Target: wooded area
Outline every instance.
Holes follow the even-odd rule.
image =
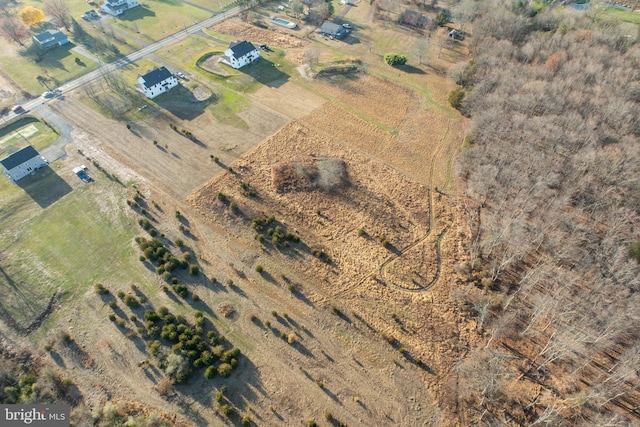
[[[640,50],[637,26],[605,18],[597,7],[587,12],[549,6],[537,12],[518,2],[485,1],[480,8],[475,2],[462,2],[473,17],[472,62],[451,70],[451,75],[465,92],[458,108],[472,119],[467,148],[456,169],[464,184],[474,230],[468,263],[456,266],[469,280],[465,290],[454,294],[477,320],[479,329],[487,337],[487,346],[467,356],[457,368],[458,382],[448,404],[462,413],[465,421],[479,421],[483,424],[622,425],[640,422],[640,328],[640,264],[630,252],[640,239]]]

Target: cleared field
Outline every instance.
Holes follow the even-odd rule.
[[[119,17],[110,19],[109,23],[122,30],[130,34],[132,37],[141,39],[148,42],[156,41],[212,16],[210,12],[195,7],[177,0],[152,0],[135,8],[126,11],[125,14]]]
[[[0,237],[0,246],[12,250],[4,253],[0,263],[3,272],[0,281],[3,297],[2,306],[24,327],[44,310],[51,296],[55,293],[64,301],[70,301],[82,294],[97,280],[130,280],[139,276],[130,242],[136,229],[131,225],[131,219],[121,207],[123,191],[94,170],[89,171],[97,180],[89,185],[82,183],[70,170],[72,166],[66,163],[63,170],[43,169],[34,176],[26,178],[1,193],[3,206],[14,209],[13,216],[2,216],[1,223],[4,231]],[[107,258],[111,267],[106,271],[103,262]],[[15,215],[19,212],[23,215],[17,224]]]
[[[22,57],[19,51],[12,46],[12,48],[0,50],[0,65],[5,73],[17,84],[35,97],[48,89],[37,81],[37,77],[41,76],[50,79],[49,87],[55,87],[65,82],[98,68],[98,64],[87,58],[75,52],[71,51],[69,46],[63,46],[52,50],[46,53],[41,61],[37,63],[30,59]]]

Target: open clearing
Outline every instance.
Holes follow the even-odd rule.
[[[193,73],[182,87],[154,100],[145,110],[130,109],[127,123],[103,117],[81,89],[50,106],[74,127],[67,158],[56,162],[51,172],[72,189],[43,207],[25,187],[6,194],[16,211],[25,215],[29,230],[3,234],[3,248],[16,241],[16,252],[4,254],[22,283],[41,275],[46,283],[34,288],[43,301],[59,289],[67,298],[30,338],[16,338],[16,343],[45,342],[50,331],[58,329],[72,334],[82,353],[59,345],[43,358],[49,365],[68,372],[82,392],[86,405],[98,405],[107,401],[138,402],[174,415],[176,421],[201,425],[226,425],[229,421],[214,412],[216,391],[226,384],[228,400],[239,414],[249,414],[257,425],[296,425],[322,419],[326,410],[348,425],[447,425],[451,420],[434,402],[457,381],[451,367],[478,340],[474,324],[467,321],[449,295],[455,279],[452,265],[462,254],[462,244],[468,237],[465,213],[454,194],[450,178],[451,162],[462,145],[461,118],[445,105],[450,83],[430,71],[404,74],[385,65],[363,42],[330,46],[328,40],[301,39],[231,20],[212,29],[228,36],[267,43],[276,49],[257,64],[228,78],[199,69],[194,58],[184,69]],[[126,328],[120,328],[106,318],[112,309],[91,288],[98,280],[114,293],[135,284],[153,307],[164,305],[185,316],[202,309],[210,323],[243,351],[240,365],[229,381],[196,377],[167,396],[159,392],[163,376],[128,319],[142,312],[119,307]],[[185,300],[160,290],[164,283],[152,268],[142,268],[132,238],[145,233],[134,224],[141,217],[124,203],[138,193],[144,199],[145,215],[166,241],[184,240],[205,276],[180,278],[201,301]],[[361,56],[368,72],[341,79],[308,81],[296,71],[310,45],[319,48],[323,59],[346,55]],[[278,225],[302,240],[276,249],[269,236],[260,244],[250,221],[274,214]],[[98,163],[105,173],[90,170],[97,182],[86,186],[70,172],[75,165]],[[199,35],[183,42],[195,57],[221,47]],[[46,242],[76,240],[79,244],[57,254]],[[182,45],[176,43],[157,54],[169,62]],[[276,189],[273,174],[288,183]],[[95,269],[108,265],[110,274],[101,274]],[[89,240],[86,233],[97,233],[97,244]],[[240,423],[238,414],[229,422]]]

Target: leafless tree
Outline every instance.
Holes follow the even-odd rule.
[[[71,16],[69,7],[67,1],[63,0],[44,0],[43,5],[44,12],[48,15],[54,18],[57,24],[64,27],[68,31],[70,30],[71,22]]]
[[[24,25],[20,19],[15,16],[4,16],[0,21],[0,34],[9,40],[17,43],[24,47],[23,39],[24,41],[29,35],[28,28]]]

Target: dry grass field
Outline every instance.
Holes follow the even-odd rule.
[[[370,71],[347,79],[308,80],[302,75],[291,75],[285,83],[244,95],[249,102],[238,114],[248,126],[241,128],[222,123],[207,109],[173,100],[129,123],[110,120],[87,106],[86,95],[78,91],[52,107],[74,127],[64,167],[94,159],[124,184],[130,197],[138,191],[148,203],[148,215],[161,235],[171,241],[182,237],[193,250],[204,275],[188,284],[201,302],[177,300],[159,291],[163,283],[153,272],[144,271],[148,282],[140,286],[155,306],[166,305],[188,315],[196,308],[204,310],[216,328],[243,351],[240,367],[229,382],[199,376],[167,393],[161,371],[144,360],[150,358],[141,340],[128,339],[106,317],[110,310],[92,289],[55,312],[44,327],[69,331],[83,352],[60,347],[42,356],[47,364],[72,373],[87,406],[99,405],[108,401],[125,403],[132,413],[158,413],[175,423],[187,425],[238,425],[242,415],[250,415],[255,425],[276,426],[306,425],[311,418],[323,425],[455,425],[454,409],[441,404],[443,398],[458,382],[451,366],[480,340],[474,322],[467,320],[450,294],[457,280],[452,266],[462,258],[469,234],[468,219],[451,183],[451,163],[461,148],[464,121],[445,104],[450,85],[444,76],[428,70],[398,77],[398,70],[387,67],[363,44],[344,44],[345,54],[362,56]],[[335,58],[335,49],[319,42],[252,27],[238,21],[229,21],[215,27],[215,32],[262,42],[284,49],[289,60],[302,66],[305,50],[313,46],[326,58]],[[275,215],[275,226],[302,239],[275,248],[268,231],[252,228],[252,220]],[[236,414],[228,419],[217,413],[216,392],[224,384]],[[195,142],[169,127],[192,131]],[[123,201],[117,208],[136,220]],[[15,346],[29,346],[28,338],[15,339]],[[127,283],[107,282],[112,292]],[[39,331],[32,338],[42,343],[48,338]],[[266,237],[263,244],[256,238],[260,231]],[[327,410],[334,421],[325,420]]]

